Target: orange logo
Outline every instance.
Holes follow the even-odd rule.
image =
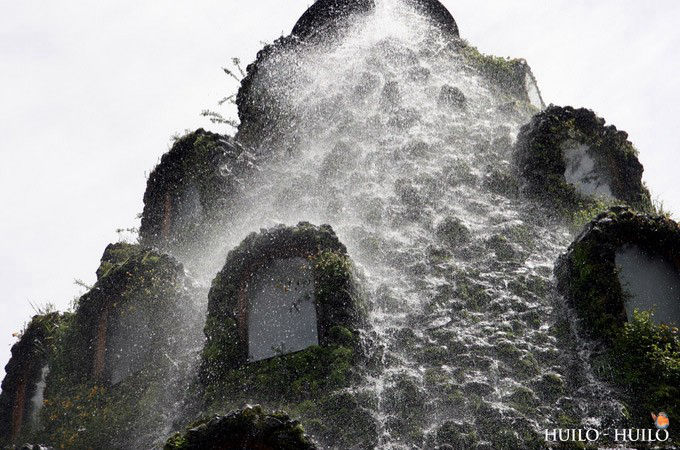
[[[653,413],[652,412],[651,416],[654,421],[655,425],[658,429],[663,430],[667,429],[669,426],[669,419],[666,413],[664,412],[659,412],[657,416]]]

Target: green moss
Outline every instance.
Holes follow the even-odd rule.
[[[558,261],[555,270],[559,288],[576,311],[586,334],[604,343],[604,349],[593,356],[593,367],[600,376],[617,386],[622,395],[633,425],[647,428],[649,424],[649,413],[663,411],[671,415],[680,414],[680,341],[677,328],[654,324],[652,312],[646,311],[635,311],[632,318],[628,319],[625,306],[626,294],[619,281],[615,259],[616,251],[626,245],[636,245],[654,255],[659,255],[679,267],[680,243],[680,225],[665,217],[637,213],[628,208],[614,207],[600,215],[587,226],[585,231]]]
[[[122,243],[111,244],[106,248],[101,260],[100,266],[97,270],[97,279],[103,278],[109,274],[109,271],[124,264],[129,259],[137,253],[139,249],[136,245],[120,242]]]
[[[377,445],[377,424],[372,414],[363,405],[371,402],[348,392],[336,392],[313,402],[313,407],[308,407],[304,412],[296,406],[291,406],[291,413],[299,411],[300,420],[305,424],[312,423],[316,426],[313,431],[308,425],[309,432],[318,437],[327,447],[344,448],[371,449]]]
[[[131,438],[140,439],[151,430],[162,428],[163,412],[157,404],[168,384],[169,357],[176,364],[180,357],[175,354],[175,345],[179,347],[182,339],[194,339],[185,332],[178,336],[178,331],[188,322],[194,319],[192,305],[187,293],[188,284],[182,267],[171,258],[139,246],[119,243],[108,246],[103,256],[95,286],[78,300],[75,312],[65,316],[54,334],[41,423],[40,441],[68,448],[100,448],[125,447]],[[145,356],[144,365],[114,386],[109,381],[111,367],[103,367],[101,372],[95,373],[95,354],[98,343],[101,317],[107,316],[106,339],[116,332],[116,324],[130,315],[136,319],[132,327],[147,326],[146,331],[153,336],[154,344]],[[143,325],[139,320],[140,314],[147,319]]]
[[[447,217],[437,226],[436,231],[437,237],[450,246],[455,246],[467,243],[471,240],[472,235],[468,228],[463,223],[461,220],[455,217]]]
[[[539,395],[545,398],[554,400],[565,393],[565,383],[561,376],[555,373],[549,373],[542,376],[540,380],[536,384],[536,389]]]
[[[615,200],[602,197],[597,197],[592,199],[592,201],[580,204],[578,209],[571,214],[571,218],[570,227],[573,232],[578,232],[582,230],[584,226],[600,214],[615,206],[619,203]]]
[[[607,354],[612,372],[612,380],[626,392],[627,406],[636,424],[642,427],[649,427],[649,413],[663,411],[671,417],[677,417],[680,412],[680,336],[677,328],[654,324],[651,311],[636,311],[631,321],[624,325],[615,336],[612,347]]]
[[[677,256],[680,252],[680,225],[665,217],[646,215],[624,207],[613,207],[599,215],[588,225],[582,234],[559,259],[555,267],[558,288],[575,308],[587,334],[608,343],[626,321],[626,295],[619,280],[615,257],[617,250],[627,245],[636,245],[655,255],[661,256],[672,262],[676,261]]]
[[[519,386],[507,398],[514,408],[523,413],[529,414],[536,409],[538,402],[536,397],[533,392],[529,388]]]
[[[351,347],[337,346],[314,346],[298,352],[252,363],[226,372],[219,381],[212,383],[206,387],[206,393],[209,404],[216,404],[223,408],[228,403],[233,406],[246,401],[291,402],[312,399],[325,392],[342,387],[348,386],[356,374],[353,370],[355,362],[355,352]]]
[[[57,384],[61,380],[51,379],[49,383],[40,417],[42,428],[33,438],[42,442],[48,442],[56,448],[129,448],[134,445],[149,448],[159,444],[154,441],[156,432],[164,429],[164,411],[160,409],[157,399],[168,386],[165,372],[162,367],[152,367],[124,379],[114,386],[95,381]]]
[[[304,430],[298,422],[290,419],[288,415],[282,412],[267,413],[259,406],[250,406],[241,410],[232,412],[226,415],[202,419],[188,426],[186,430],[175,434],[168,439],[164,447],[165,450],[199,450],[209,448],[253,448],[291,450],[312,450],[316,448],[312,441],[305,435]]]
[[[487,248],[494,251],[498,260],[506,261],[511,260],[517,257],[517,253],[510,242],[506,236],[496,234],[489,238],[485,243]]]
[[[465,63],[484,78],[500,89],[500,94],[505,96],[508,102],[504,107],[513,110],[519,110],[534,115],[538,110],[531,102],[527,92],[526,81],[527,76],[533,77],[527,62],[523,59],[506,58],[483,54],[476,48],[463,41],[458,51]]]
[[[123,443],[117,440],[126,434],[129,430],[130,420],[138,416],[138,412],[131,411],[135,403],[132,397],[128,397],[126,392],[121,392],[119,396],[105,387],[92,383],[85,383],[80,385],[65,387],[45,399],[41,417],[45,430],[37,436],[41,439],[59,448],[109,448],[116,442]]]
[[[516,80],[517,72],[522,69],[524,64],[522,60],[506,58],[483,54],[475,47],[467,45],[461,49],[460,53],[468,64],[470,64],[484,75],[496,82],[505,85],[509,85]]]
[[[474,427],[466,424],[461,424],[451,421],[445,421],[436,432],[436,442],[440,445],[448,444],[454,448],[473,448],[477,442],[478,438],[476,433]]]
[[[225,206],[231,205],[238,190],[238,180],[250,167],[248,158],[242,158],[243,150],[232,138],[199,129],[176,139],[170,151],[163,156],[159,165],[150,173],[144,198],[144,208],[140,230],[140,241],[146,245],[152,245],[162,248],[186,249],[201,238],[205,239],[210,229],[209,224],[219,220]],[[201,214],[189,220],[180,221],[177,212],[187,193],[190,189],[197,193],[197,199],[201,208]]]
[[[516,366],[520,373],[528,377],[532,377],[540,373],[540,367],[536,359],[531,352],[524,355],[517,361]]]
[[[247,338],[239,331],[238,298],[241,281],[274,259],[295,256],[304,256],[310,261],[315,282],[315,298],[319,323],[319,342],[322,347],[346,347],[358,351],[361,343],[356,330],[365,315],[365,307],[356,288],[352,265],[344,247],[337,239],[332,229],[328,226],[317,227],[303,221],[295,227],[278,227],[248,236],[240,245],[229,253],[224,268],[213,281],[209,296],[208,316],[205,328],[207,340],[203,353],[201,376],[204,384],[208,385],[228,379],[230,371],[247,364]]]
[[[552,105],[534,117],[530,123],[521,128],[515,147],[514,154],[515,164],[525,181],[525,192],[541,201],[560,216],[568,219],[576,227],[606,203],[624,203],[641,211],[652,211],[652,205],[649,192],[641,181],[643,168],[638,160],[636,151],[627,134],[613,126],[605,126],[605,120],[596,116],[594,112],[583,108],[561,107]],[[595,163],[595,170],[607,179],[614,199],[610,201],[604,201],[596,196],[584,195],[565,179],[566,164],[562,146],[571,141],[586,145]]]
[[[358,380],[357,358],[354,348],[334,345],[324,347],[316,346],[294,353],[256,362],[228,371],[217,381],[205,387],[207,410],[217,413],[223,413],[246,404],[260,403],[271,409],[283,409],[293,414],[308,426],[313,435],[325,441],[354,447],[365,442],[369,442],[375,434],[375,424],[371,415],[364,411],[352,394],[342,394],[342,389],[354,385]],[[337,331],[346,337],[350,337],[347,331]]]
[[[168,440],[165,445],[165,449],[174,449],[179,450],[188,448],[189,444],[186,434],[178,432],[171,436]]]
[[[594,245],[584,244],[575,248],[572,254],[574,271],[570,282],[572,291],[581,293],[583,300],[578,303],[579,312],[586,328],[595,332],[603,337],[608,338],[625,319],[625,311],[622,300],[617,308],[614,299],[623,299],[623,292],[617,276],[613,276],[616,268],[613,260],[599,258],[599,249]]]
[[[10,359],[5,368],[6,374],[2,382],[2,391],[0,395],[0,445],[10,444],[11,433],[17,431],[16,441],[20,441],[28,439],[36,432],[29,418],[36,412],[30,400],[35,393],[36,385],[43,375],[43,368],[48,365],[60,348],[60,337],[68,326],[71,315],[67,313],[50,312],[45,314],[35,315],[21,333],[19,337],[19,341],[12,346]],[[13,420],[13,412],[19,401],[17,394],[20,390],[24,392],[23,399],[23,419],[20,424],[15,424]],[[19,425],[20,429],[13,431],[14,425]]]
[[[563,413],[558,415],[557,420],[557,425],[562,428],[578,428],[581,424],[581,420],[573,415]]]
[[[345,332],[350,332],[348,326],[353,328],[359,325],[366,314],[366,306],[355,285],[353,265],[348,255],[343,252],[325,250],[312,259],[316,287],[315,292],[316,302],[326,314],[322,320],[328,320],[336,323],[345,329]],[[341,335],[331,333],[334,327],[332,324],[328,329],[328,337],[335,343],[334,338],[344,339]]]
[[[361,440],[357,433],[357,427],[361,430],[375,426],[371,416],[366,417],[353,394],[350,398],[338,397],[342,390],[355,384],[363,371],[364,347],[359,330],[366,312],[356,285],[353,266],[344,248],[328,225],[319,227],[303,222],[294,227],[277,227],[250,235],[228,255],[224,268],[213,281],[209,297],[209,311],[205,329],[207,340],[202,354],[201,383],[204,389],[206,406],[211,412],[222,413],[247,404],[260,403],[271,409],[284,409],[311,426],[312,433],[327,442],[344,443],[350,448],[371,438],[365,436]],[[252,363],[247,360],[247,332],[240,328],[239,298],[242,281],[273,260],[291,257],[306,257],[313,271],[319,338],[319,344],[291,354],[284,354]],[[347,415],[343,421],[331,418]]]
[[[484,285],[479,284],[467,278],[459,280],[456,284],[456,294],[461,300],[465,301],[467,307],[472,310],[479,310],[486,306],[491,300],[491,298]]]

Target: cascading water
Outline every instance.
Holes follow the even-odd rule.
[[[36,385],[34,394],[31,399],[31,426],[35,428],[39,427],[39,413],[43,403],[44,399],[44,394],[46,386],[46,378],[49,372],[49,366],[45,365],[40,372],[40,379]]]
[[[518,196],[518,180],[509,163],[512,143],[520,125],[528,122],[533,112],[530,107],[508,108],[509,98],[490,85],[459,53],[460,45],[412,8],[396,0],[380,0],[372,12],[353,18],[352,25],[331,42],[295,46],[262,63],[250,89],[276,105],[275,140],[260,139],[261,163],[217,236],[184,262],[208,282],[222,265],[225,254],[215,248],[233,249],[249,232],[278,223],[294,224],[301,220],[332,225],[363,273],[371,317],[365,334],[375,341],[372,366],[361,385],[352,388],[380,425],[378,444],[381,448],[429,447],[440,434],[455,433],[462,442],[513,442],[515,431],[522,440],[547,427],[577,421],[619,420],[620,406],[606,387],[596,382],[587,360],[588,346],[573,335],[562,298],[553,293],[551,274],[554,262],[571,240],[568,230],[543,216],[541,210]]]
[[[460,38],[455,20],[437,0],[319,0],[304,13],[290,34],[265,47],[245,72],[236,101],[241,122],[233,138],[200,129],[178,137],[148,178],[138,242],[108,244],[102,256],[95,285],[76,302],[74,311],[34,315],[13,347],[0,394],[0,445],[35,441],[63,448],[242,448],[435,449],[542,448],[577,438],[580,431],[610,430],[601,443],[616,445],[611,430],[647,426],[651,409],[660,434],[677,408],[678,348],[676,302],[680,279],[680,226],[656,208],[642,180],[643,168],[627,135],[585,108],[546,106],[526,62],[483,55]],[[594,217],[575,240],[571,228]]]

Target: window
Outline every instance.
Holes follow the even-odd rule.
[[[314,276],[310,262],[301,256],[273,261],[258,270],[253,276],[246,289],[248,304],[248,361],[253,362],[284,354],[296,352],[318,344],[317,316],[314,292]]]

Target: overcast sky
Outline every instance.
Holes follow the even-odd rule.
[[[235,92],[237,84],[223,75],[219,67],[235,56],[248,64],[262,44],[288,32],[312,0],[235,0],[155,1],[141,0],[57,1],[0,1],[0,287],[0,364],[5,367],[13,337],[34,312],[30,304],[53,303],[63,310],[80,291],[73,279],[91,283],[105,245],[118,239],[115,229],[137,226],[147,174],[168,148],[171,135],[211,124],[198,114],[225,94]],[[522,0],[515,1],[443,0],[458,22],[462,36],[485,52],[501,56],[525,57],[531,66],[547,103],[589,107],[627,133],[640,151],[646,181],[655,195],[680,218],[680,170],[679,143],[680,2],[675,0],[644,2],[637,0]]]

